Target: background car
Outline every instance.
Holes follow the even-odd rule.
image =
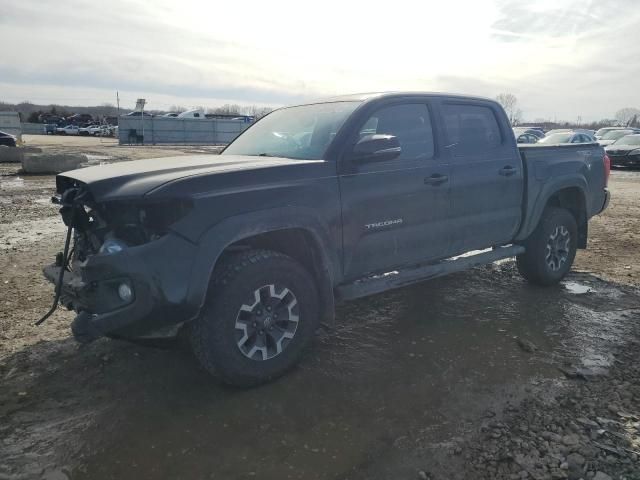
[[[598,141],[600,145],[605,147],[612,144],[623,137],[634,134],[640,133],[640,129],[629,128],[627,129],[621,129],[611,130],[605,133]]]
[[[542,131],[536,128],[522,127],[514,127],[513,130],[516,137],[516,138],[520,136],[520,135],[527,134],[536,136],[537,139],[542,138],[546,135]]]
[[[623,130],[627,128],[625,127],[604,127],[596,131],[595,136],[598,140],[604,136],[607,132],[618,130]]]
[[[80,128],[76,125],[68,125],[66,126],[57,128],[56,131],[57,134],[68,135],[79,135]]]
[[[17,146],[16,137],[8,133],[0,131],[0,145],[11,147],[15,147]]]
[[[632,134],[624,136],[605,148],[605,151],[609,157],[612,166],[640,166],[640,134]]]
[[[543,138],[537,142],[541,144],[554,144],[577,143],[591,143],[595,142],[595,138],[589,134],[583,131],[567,130],[569,131],[557,131],[554,133],[550,132]]]
[[[536,136],[535,134],[529,133],[523,133],[521,134],[516,136],[517,143],[520,144],[532,144],[537,143],[540,139],[541,137]]]
[[[105,136],[111,135],[111,128],[106,125],[92,125],[88,127],[80,128],[79,135]]]

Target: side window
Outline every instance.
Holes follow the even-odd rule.
[[[443,110],[445,127],[454,155],[460,155],[487,152],[496,148],[503,142],[496,117],[492,109],[487,107],[474,105],[460,105],[450,104],[444,106]]]
[[[359,138],[374,134],[387,134],[396,136],[402,149],[402,154],[395,160],[413,160],[434,158],[434,140],[429,111],[425,104],[404,104],[388,107],[384,107],[375,112],[364,124],[359,133]]]

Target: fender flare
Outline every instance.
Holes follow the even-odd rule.
[[[515,240],[520,241],[526,240],[536,228],[549,201],[552,197],[562,190],[569,188],[577,188],[581,193],[585,204],[585,208],[588,212],[589,207],[587,203],[587,197],[586,193],[588,188],[587,181],[583,176],[564,176],[551,179],[546,181],[530,205],[527,205],[524,213],[525,219]]]
[[[198,240],[197,261],[191,271],[187,300],[191,312],[190,319],[197,317],[205,303],[211,277],[223,251],[230,245],[243,239],[257,235],[287,229],[300,229],[310,234],[316,244],[321,265],[317,277],[323,311],[321,316],[323,323],[333,324],[335,300],[333,290],[337,278],[341,277],[341,270],[338,253],[339,245],[333,245],[329,232],[329,227],[321,222],[310,208],[289,206],[280,208],[261,210],[229,217],[210,227]]]

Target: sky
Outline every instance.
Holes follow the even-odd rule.
[[[0,101],[77,105],[115,104],[118,90],[121,107],[132,110],[136,98],[147,98],[147,109],[169,109],[172,105],[216,107],[225,103],[276,107],[347,93],[398,90],[441,91],[494,97],[503,92],[515,94],[525,119],[576,120],[589,121],[613,117],[617,109],[640,106],[640,0],[463,0],[323,1],[315,2],[280,0],[263,1],[113,0],[102,2],[83,0],[0,0]]]

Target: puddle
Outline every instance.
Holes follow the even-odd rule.
[[[339,308],[336,329],[320,338],[298,368],[276,382],[247,391],[221,387],[199,369],[190,355],[165,351],[147,364],[122,362],[125,370],[104,378],[115,386],[127,384],[130,407],[120,406],[105,419],[113,433],[73,478],[123,478],[135,464],[137,478],[253,478],[345,478],[377,451],[387,451],[419,432],[439,442],[458,432],[484,407],[479,399],[488,392],[509,385],[561,378],[556,366],[566,361],[595,373],[604,373],[612,360],[612,350],[626,339],[627,315],[638,315],[640,297],[587,275],[573,275],[563,288],[533,288],[513,274],[510,266],[498,269],[494,266],[470,271],[347,304]],[[534,353],[523,352],[513,337],[526,339],[538,348]],[[594,285],[586,296],[584,289],[586,281]]]
[[[579,295],[588,293],[592,291],[592,287],[577,282],[567,281],[562,283],[562,284],[569,293]]]

